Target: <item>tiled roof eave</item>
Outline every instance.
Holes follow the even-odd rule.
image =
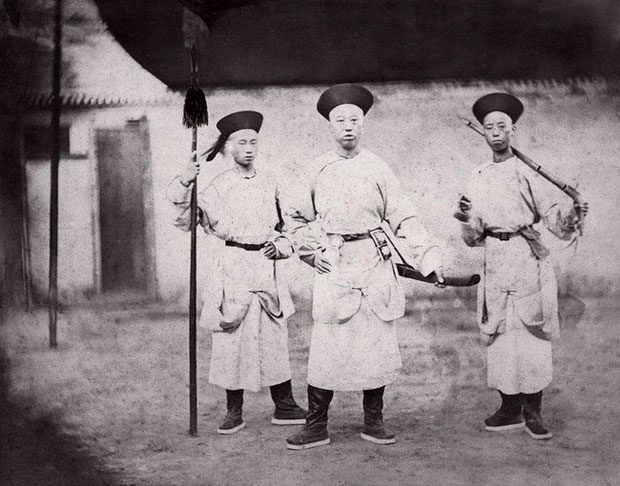
[[[408,86],[423,91],[456,95],[460,92],[466,93],[473,91],[500,89],[524,95],[540,93],[567,95],[572,94],[585,94],[618,93],[620,89],[620,77],[601,77],[554,79],[456,80],[446,80],[422,82],[414,81],[409,82],[405,81],[385,83],[365,83],[380,85],[385,84],[397,86]],[[138,96],[103,93],[94,94],[76,91],[61,94],[63,107],[70,108],[87,108],[133,106],[164,106],[177,105],[183,102],[184,90],[169,90],[162,94]],[[22,106],[37,109],[49,108],[53,99],[49,92],[36,92],[26,95]],[[205,88],[213,93],[224,90],[234,90],[276,88],[278,86],[214,87]],[[284,89],[291,89],[287,85]]]
[[[181,95],[171,91],[159,96],[126,96],[102,93],[98,94],[92,94],[80,92],[64,93],[61,94],[62,106],[68,108],[92,108],[130,106],[164,106],[182,103],[183,99]],[[51,106],[53,96],[48,92],[38,92],[26,95],[23,106],[33,109],[47,108]]]

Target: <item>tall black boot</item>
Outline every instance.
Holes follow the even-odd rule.
[[[308,384],[308,411],[304,427],[298,432],[288,437],[287,442],[287,449],[298,450],[307,449],[323,445],[329,444],[330,440],[327,429],[328,415],[329,405],[333,397],[333,391],[321,389]]]
[[[509,395],[503,393],[499,391],[502,399],[502,403],[500,409],[496,411],[493,415],[485,420],[485,429],[489,431],[503,431],[525,427],[525,423],[521,414],[522,408],[521,399],[519,394]]]
[[[533,438],[539,440],[552,438],[552,433],[544,426],[541,415],[542,394],[542,390],[533,394],[521,394],[523,405],[526,432]]]
[[[297,405],[292,393],[291,379],[284,382],[270,387],[271,396],[275,404],[275,411],[271,422],[276,425],[304,425],[307,411]]]
[[[235,433],[245,427],[245,424],[242,418],[243,394],[243,389],[237,390],[226,390],[227,400],[227,414],[223,422],[217,430],[219,434],[229,435]]]
[[[364,428],[360,435],[362,439],[381,445],[392,444],[396,442],[394,434],[385,428],[382,412],[383,406],[383,397],[385,386],[380,388],[363,391],[364,424]]]

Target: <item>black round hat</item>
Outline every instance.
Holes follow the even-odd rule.
[[[320,114],[329,120],[329,114],[334,107],[344,104],[352,104],[361,108],[365,115],[373,104],[374,99],[372,93],[364,87],[353,84],[345,83],[332,86],[322,93],[317,103],[317,109]]]
[[[494,93],[488,94],[478,99],[474,104],[472,110],[474,115],[478,121],[482,124],[486,115],[491,112],[498,111],[505,113],[511,118],[513,123],[517,123],[516,122],[524,111],[524,107],[520,100],[514,96],[507,93],[496,92],[498,93]]]
[[[230,114],[224,117],[217,122],[216,126],[223,136],[227,136],[239,130],[246,129],[252,129],[259,133],[263,120],[263,116],[261,113],[254,111],[238,111]]]

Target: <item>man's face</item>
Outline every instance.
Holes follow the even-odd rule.
[[[485,116],[483,125],[484,129],[485,139],[494,152],[504,152],[510,145],[515,127],[511,119],[506,113],[497,111],[489,113]]]
[[[339,145],[343,148],[350,150],[354,149],[358,144],[363,132],[364,115],[362,109],[355,105],[349,104],[344,104],[336,107],[330,112],[329,117],[330,122],[334,136]]]
[[[258,136],[257,132],[251,129],[243,129],[235,132],[230,135],[227,142],[227,146],[226,150],[230,152],[235,162],[240,165],[246,167],[252,164],[257,156],[258,148]]]

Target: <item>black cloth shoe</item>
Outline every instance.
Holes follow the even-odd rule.
[[[333,391],[321,389],[308,384],[308,411],[304,427],[298,432],[288,437],[286,441],[288,449],[295,450],[301,450],[329,444],[330,440],[327,429],[328,415],[329,405],[333,397]]]
[[[542,391],[532,394],[522,394],[525,422],[525,430],[533,439],[540,440],[550,439],[553,435],[544,425],[542,420],[541,413]]]
[[[276,425],[302,425],[306,423],[305,419],[307,414],[306,410],[298,406],[294,399],[292,391],[291,380],[270,387],[271,396],[275,404],[275,411],[271,422]]]
[[[500,409],[496,413],[484,420],[486,431],[501,431],[522,428],[526,425],[523,418],[520,414],[516,416],[504,414]]]
[[[222,424],[218,427],[217,432],[224,435],[230,435],[235,433],[244,428],[245,424],[242,418],[243,394],[243,389],[239,390],[226,390],[227,398],[227,414]]]
[[[505,394],[500,391],[502,402],[500,409],[496,411],[493,415],[485,420],[485,430],[490,431],[504,431],[514,429],[522,428],[525,426],[525,422],[521,414],[522,408],[520,394],[512,395]]]
[[[361,438],[370,442],[383,445],[392,444],[396,442],[394,434],[385,428],[382,412],[383,406],[383,396],[385,387],[369,390],[363,390],[364,426],[363,430],[360,434]]]

